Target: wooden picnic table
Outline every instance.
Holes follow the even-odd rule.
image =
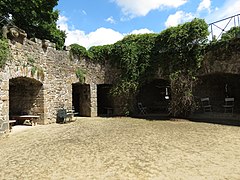
[[[20,115],[18,116],[14,116],[11,118],[18,120],[29,120],[32,125],[32,126],[37,125],[37,120],[41,117],[37,115]]]

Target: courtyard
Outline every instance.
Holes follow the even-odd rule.
[[[230,126],[204,123],[192,122],[180,119],[176,120],[151,120],[128,118],[77,118],[74,122],[63,124],[38,125],[24,131],[14,132],[15,128],[7,137],[0,139],[0,157],[1,161],[0,166],[1,171],[0,175],[0,179],[66,179],[177,179],[240,179],[240,128],[237,126]]]

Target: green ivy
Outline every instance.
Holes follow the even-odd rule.
[[[102,46],[91,46],[93,47],[89,48],[88,53],[89,57],[92,61],[97,62],[103,64],[106,62],[104,61],[108,61],[110,57],[111,53],[112,45],[104,45]]]
[[[37,70],[37,67],[33,66],[32,65],[31,72],[31,73],[32,78],[35,74]]]
[[[0,68],[1,68],[5,65],[8,58],[9,58],[10,52],[8,43],[6,39],[2,38],[0,40]]]
[[[88,56],[92,61],[97,62],[104,63],[107,61],[118,68],[121,72],[119,77],[113,87],[112,92],[115,95],[120,95],[126,99],[124,107],[127,113],[128,112],[132,111],[135,97],[140,87],[147,82],[153,79],[157,70],[161,69],[164,74],[172,81],[171,86],[173,93],[172,100],[174,103],[172,105],[172,114],[177,115],[186,115],[193,110],[189,107],[194,104],[192,96],[192,86],[198,69],[200,68],[207,42],[208,30],[208,26],[204,20],[200,19],[195,19],[189,22],[179,25],[175,27],[171,27],[157,34],[128,35],[122,40],[110,45],[91,47],[87,53],[85,49],[75,45],[71,47],[71,52],[80,56]],[[76,72],[78,79],[83,79],[84,73],[80,69]],[[181,86],[178,86],[178,80],[184,80]],[[182,94],[181,88],[185,89],[187,93]],[[183,101],[179,101],[179,96],[185,98]],[[180,102],[177,106],[174,105],[175,102]],[[176,78],[170,78],[174,76]]]
[[[192,92],[196,74],[197,74],[197,71],[201,66],[207,41],[208,31],[208,26],[204,20],[200,19],[195,19],[190,22],[188,22],[178,26],[169,28],[159,34],[156,43],[159,48],[159,53],[156,57],[160,59],[160,67],[162,67],[164,72],[170,77],[171,85],[171,90],[172,98],[170,106],[171,111],[172,115],[177,116],[186,116],[194,110],[195,104]]]
[[[70,47],[70,53],[71,55],[75,55],[79,57],[80,59],[83,58],[88,57],[88,52],[85,47],[82,46],[77,44],[71,44]]]
[[[80,83],[84,83],[85,81],[85,76],[86,72],[83,70],[79,68],[76,70],[76,76],[79,80]]]
[[[221,41],[231,40],[235,38],[240,38],[240,27],[239,26],[237,27],[233,27],[229,30],[227,32],[223,33],[221,37]]]
[[[28,62],[27,63],[32,66],[34,65],[35,61],[33,57],[32,56],[28,56],[27,59]]]

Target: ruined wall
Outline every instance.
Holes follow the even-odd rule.
[[[196,99],[200,105],[200,98],[205,97],[209,97],[213,108],[213,112],[224,112],[223,106],[225,97],[235,97],[235,107],[234,112],[240,113],[240,94],[239,96],[240,87],[240,39],[238,38],[231,41],[224,43],[217,44],[209,49],[204,58],[203,64],[199,72],[199,79],[196,85],[194,90],[194,94]]]
[[[9,44],[11,51],[11,57],[4,68],[0,72],[0,127],[3,124],[8,122],[9,118],[9,83],[13,79],[20,77],[32,79],[42,84],[41,96],[43,97],[41,100],[43,105],[39,107],[41,113],[41,124],[46,124],[56,122],[56,114],[58,109],[63,106],[67,109],[72,109],[72,84],[79,82],[76,76],[76,70],[79,68],[86,70],[85,84],[90,84],[90,116],[97,116],[97,94],[96,90],[97,84],[111,83],[114,78],[112,75],[114,70],[99,64],[90,62],[86,59],[79,60],[78,58],[70,58],[69,51],[59,51],[50,46],[46,46],[42,41],[35,39],[35,42],[25,39],[22,44],[13,40],[9,40]],[[21,92],[23,89],[19,86],[20,89],[13,90]],[[17,102],[17,99],[13,100]]]
[[[199,72],[200,76],[209,74],[224,73],[235,74],[239,74],[240,72],[240,38],[236,38],[226,43],[221,43],[210,48],[208,50],[204,58],[204,60],[201,68]]]

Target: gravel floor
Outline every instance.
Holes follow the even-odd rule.
[[[45,180],[52,179],[74,179],[122,179],[138,179],[199,179],[240,179],[240,127],[218,125],[203,123],[197,123],[186,121],[150,121],[138,119],[126,118],[81,118],[73,122],[65,124],[56,124],[39,126],[16,133],[12,133],[7,137],[0,139],[0,180],[19,179],[41,179]]]

